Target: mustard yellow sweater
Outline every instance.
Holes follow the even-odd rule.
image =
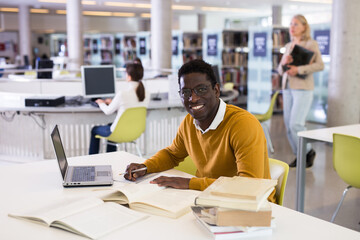
[[[178,130],[177,135],[170,146],[161,150],[143,163],[147,166],[147,173],[164,171],[175,167],[189,155],[194,162],[197,168],[196,176],[190,180],[189,189],[204,190],[220,176],[241,176],[270,179],[270,175],[266,141],[262,127],[256,118],[247,111],[232,105],[226,105],[226,112],[223,120],[215,130],[211,130],[203,134],[194,127],[192,115],[188,114],[182,122]],[[269,201],[275,202],[275,190],[269,197]]]

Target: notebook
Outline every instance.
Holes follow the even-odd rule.
[[[63,186],[66,187],[88,186],[109,185],[113,184],[112,170],[110,165],[103,165],[81,166],[69,166],[66,157],[65,153],[58,128],[57,124],[51,133],[51,137],[58,162],[61,174],[63,178]]]
[[[314,52],[298,45],[296,43],[291,53],[293,60],[289,65],[300,66],[310,64],[311,61],[314,55]],[[297,77],[305,79],[307,75],[305,74],[302,75],[298,74],[297,73]],[[284,71],[286,71],[289,69],[286,64],[283,68]]]

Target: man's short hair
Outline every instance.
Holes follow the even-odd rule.
[[[206,74],[206,79],[208,79],[210,81],[213,88],[216,84],[217,83],[215,75],[211,65],[202,60],[198,59],[197,59],[187,62],[179,69],[178,74],[178,82],[180,86],[180,78],[184,75],[192,73],[201,73]]]

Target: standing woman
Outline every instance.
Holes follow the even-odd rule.
[[[127,86],[123,89],[117,92],[117,93],[113,99],[97,99],[95,103],[98,103],[100,109],[107,115],[109,115],[117,111],[117,114],[114,122],[107,125],[96,126],[92,127],[90,143],[89,154],[95,154],[99,153],[100,139],[94,137],[97,135],[100,135],[106,137],[110,135],[114,130],[120,118],[123,113],[127,108],[140,107],[147,107],[149,100],[145,93],[145,89],[143,84],[141,80],[143,78],[144,70],[141,64],[136,64],[132,63],[126,65],[126,78]],[[116,146],[107,145],[107,152],[111,152],[116,151]]]
[[[310,37],[310,28],[307,21],[303,15],[295,15],[292,19],[290,25],[290,31],[291,41],[285,45],[286,50],[278,67],[278,71],[282,78],[283,100],[284,121],[287,133],[288,140],[293,152],[297,156],[298,137],[297,132],[306,130],[305,124],[308,113],[312,104],[314,84],[313,73],[324,69],[324,65],[322,60],[321,55],[317,42]],[[314,55],[309,64],[300,66],[291,65],[292,59],[291,55],[292,50],[296,44],[314,52]],[[309,143],[307,146],[306,167],[311,167],[313,163],[316,154]],[[289,166],[292,167],[296,167],[296,158]],[[284,67],[286,64],[289,69],[284,72]],[[301,78],[296,75],[306,75],[305,78]]]

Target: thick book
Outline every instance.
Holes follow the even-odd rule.
[[[209,209],[201,206],[191,206],[192,210],[195,217],[198,223],[203,227],[211,234],[214,239],[236,239],[249,238],[259,236],[266,236],[272,234],[272,230],[275,225],[272,221],[272,225],[269,227],[257,227],[235,226],[219,226],[213,223],[209,223],[210,219],[207,215],[202,214],[203,211]]]
[[[272,211],[270,203],[267,201],[260,207],[259,211],[250,211],[233,209],[225,208],[211,207],[202,210],[202,214],[208,217],[212,221],[208,223],[216,224],[218,226],[236,226],[259,227],[270,227],[271,225]]]
[[[59,228],[79,235],[93,239],[96,239],[116,230],[137,222],[147,217],[148,215],[134,211],[130,209],[115,203],[105,203],[100,199],[93,197],[89,198],[79,199],[63,199],[55,201],[38,209],[21,211],[21,212],[7,214],[11,217],[26,220],[37,223],[42,224],[46,226]]]
[[[314,52],[298,45],[296,43],[290,55],[292,56],[293,60],[289,65],[300,66],[304,65],[308,65],[311,61],[314,55]],[[302,79],[306,78],[307,75],[303,75],[297,74],[297,77],[304,78]],[[287,65],[285,65],[284,67],[283,65],[283,70],[286,71],[289,69]]]
[[[145,183],[147,184],[128,184],[118,188],[118,189],[113,188],[109,193],[102,196],[101,197],[105,202],[110,201],[122,204],[128,204],[131,209],[165,217],[177,218],[192,210],[190,207],[194,203],[194,199],[199,195],[199,191],[168,188],[160,187],[155,184]]]
[[[229,208],[252,211],[258,211],[273,191],[277,183],[277,180],[265,179],[261,179],[241,177],[236,176],[232,178],[226,177],[220,177],[207,188],[202,192],[199,195],[195,200],[195,205],[200,205]]]

